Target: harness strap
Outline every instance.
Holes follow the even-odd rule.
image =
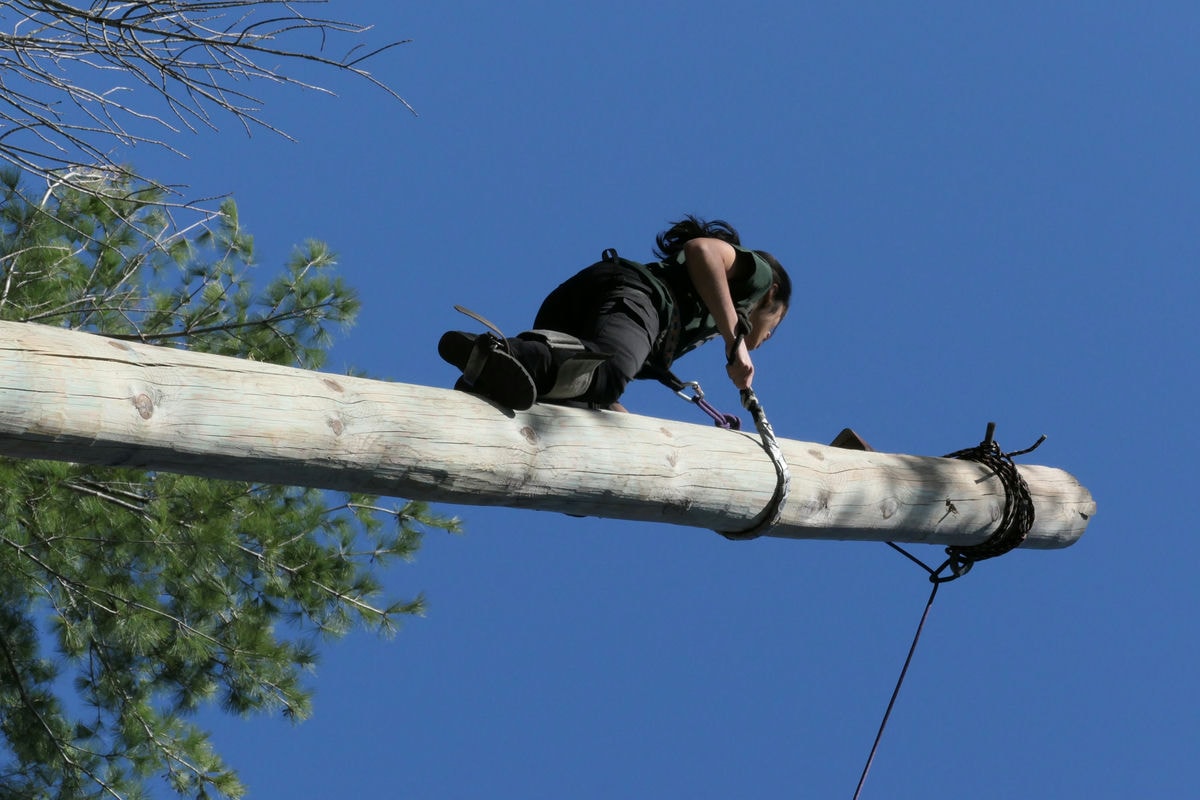
[[[741,419],[735,415],[722,413],[705,400],[703,391],[698,381],[684,382],[667,368],[659,366],[648,367],[647,372],[673,391],[682,399],[693,403],[713,420],[715,425],[722,428],[734,430],[741,430]],[[692,391],[692,395],[687,394],[688,389]]]
[[[737,309],[737,320],[734,331],[735,337],[733,342],[727,351],[727,364],[731,364],[735,353],[746,337],[752,331],[752,325],[747,314],[743,311]]]
[[[490,354],[500,348],[497,340],[489,334],[485,333],[477,337],[472,347],[466,363],[462,370],[462,378],[469,387],[475,385],[488,361]]]
[[[776,490],[760,521],[744,531],[728,532],[718,532],[727,538],[737,540],[756,538],[778,522],[790,490],[790,470],[776,439],[772,428],[754,391],[748,387],[740,392],[743,406],[751,413],[765,450],[771,459],[777,475]],[[747,315],[739,309],[734,340],[727,352],[727,363],[731,363],[738,348],[753,328]]]
[[[455,310],[479,322],[492,332],[483,334],[476,338],[466,363],[463,367],[463,380],[469,386],[474,386],[488,361],[491,353],[500,350],[511,353],[511,349],[502,331],[489,320],[477,313],[460,305],[454,305]]]
[[[790,491],[790,471],[770,424],[761,405],[752,389],[748,388],[741,391],[742,404],[752,414],[764,448],[771,459],[776,472],[777,480],[776,489],[759,522],[742,531],[718,531],[722,536],[732,540],[746,540],[759,537],[779,521]]]

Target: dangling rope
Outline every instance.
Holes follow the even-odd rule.
[[[887,544],[926,571],[933,585],[899,676],[852,798],[858,800],[910,665],[926,621],[940,585],[958,578],[970,571],[975,562],[1004,554],[1020,545],[1026,538],[1035,520],[1034,507],[1027,484],[1018,472],[1013,458],[1033,451],[1047,438],[1043,435],[1029,448],[1009,453],[1003,452],[994,440],[995,423],[989,422],[984,440],[977,446],[954,452],[944,457],[976,461],[991,467],[1005,488],[1005,509],[997,528],[983,543],[967,546],[951,546],[946,548],[947,559],[935,570],[893,542]]]
[[[890,542],[888,544],[916,562],[931,573],[931,578],[933,586],[923,613],[921,617],[898,679],[888,703],[865,765],[862,772],[854,794],[854,800],[858,800],[877,751],[885,729],[901,689],[934,600],[939,586],[942,580],[933,580],[934,573],[925,565],[897,546]]]

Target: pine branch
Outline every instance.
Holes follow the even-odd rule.
[[[183,769],[185,773],[193,776],[200,784],[217,783],[216,779],[180,753],[176,742],[165,742],[158,732],[157,726],[151,725],[144,715],[137,710],[138,701],[123,689],[119,690],[123,701],[122,714],[129,714],[142,730],[161,756],[164,765],[172,777],[179,775],[179,768]],[[108,661],[103,648],[96,647],[94,651],[104,670],[110,673],[118,673]]]
[[[302,577],[300,569],[282,564],[273,564],[275,568],[282,570],[292,577],[301,577],[307,583],[324,592],[329,596],[340,602],[348,603],[362,613],[368,614],[382,619],[388,616],[385,610],[376,608],[356,597],[347,594],[313,579]],[[265,565],[267,564],[266,558],[263,554],[243,545],[238,545],[238,549]]]
[[[150,517],[145,511],[145,498],[133,494],[127,495],[142,501],[136,504],[119,498],[98,484],[82,480],[78,482],[69,481],[63,484],[69,490],[96,497],[133,513],[147,523],[152,521]]]
[[[146,334],[105,334],[110,338],[129,341],[138,341],[150,344],[183,338],[188,338],[217,333],[226,333],[242,329],[249,329],[274,326],[280,323],[304,318],[310,312],[337,307],[334,302],[328,301],[274,316],[235,323],[229,323],[185,329],[177,331],[168,331]],[[280,338],[288,338],[276,330],[276,335]]]
[[[54,731],[40,711],[26,689],[22,675],[8,641],[2,630],[0,630],[0,653],[4,658],[4,663],[12,677],[12,684],[16,687],[23,706],[32,714],[45,733],[66,768],[83,774],[100,788],[106,794],[118,800],[124,800],[111,786],[97,776],[85,766],[76,762],[67,751],[68,747],[75,748],[72,744],[66,742]]]

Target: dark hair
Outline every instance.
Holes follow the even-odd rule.
[[[754,253],[759,256],[771,267],[776,288],[774,298],[777,303],[781,303],[786,307],[790,307],[790,302],[792,291],[792,284],[789,274],[777,259],[768,252],[755,249]]]
[[[657,235],[655,255],[664,261],[673,259],[688,241],[698,238],[715,238],[736,246],[741,246],[740,235],[728,222],[721,220],[705,221],[692,215],[687,215],[684,219],[674,223],[668,230]]]
[[[698,238],[716,238],[735,246],[741,246],[740,235],[734,227],[724,220],[707,221],[688,214],[684,219],[674,223],[668,230],[657,235],[655,255],[664,261],[673,259],[688,241]],[[752,251],[759,256],[771,267],[773,274],[773,281],[777,286],[775,294],[775,301],[789,308],[792,289],[791,279],[787,272],[777,259],[766,251],[757,250]]]

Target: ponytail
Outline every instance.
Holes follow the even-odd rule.
[[[674,223],[667,231],[657,234],[655,254],[662,261],[672,260],[683,248],[688,241],[698,238],[716,238],[734,246],[741,246],[740,235],[734,227],[724,220],[705,221],[692,215],[687,215],[684,219]],[[776,286],[774,301],[788,307],[790,303],[792,291],[792,282],[786,270],[775,257],[765,251],[753,251],[770,266]]]
[[[741,246],[740,235],[729,223],[723,220],[704,221],[692,215],[687,215],[684,219],[674,223],[668,230],[657,235],[655,254],[659,259],[666,261],[674,258],[688,241],[698,238],[715,238],[736,246]]]

